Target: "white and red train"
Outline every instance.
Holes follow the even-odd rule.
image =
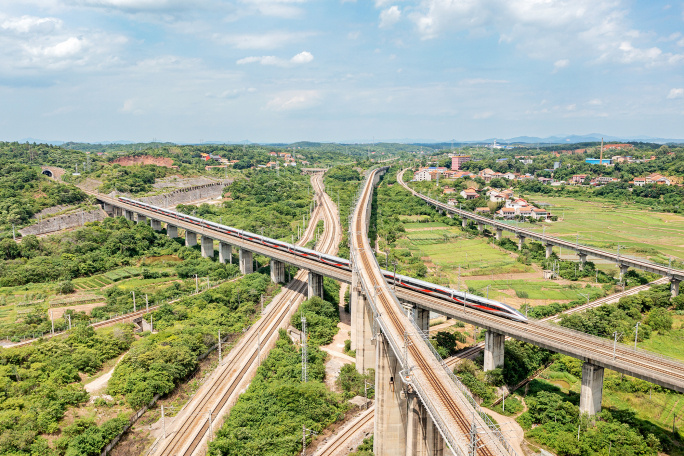
[[[127,204],[201,227],[219,232],[240,239],[259,243],[265,246],[283,251],[341,269],[351,271],[350,261],[345,259],[312,250],[256,234],[188,215],[158,207],[134,200],[121,197],[117,199]],[[493,300],[444,287],[410,277],[382,270],[383,274],[388,283],[393,285],[396,279],[396,286],[439,298],[465,306],[472,309],[497,315],[513,320],[526,322],[527,318],[515,309],[503,303]]]

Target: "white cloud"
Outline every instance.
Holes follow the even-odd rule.
[[[321,103],[321,93],[316,90],[309,90],[307,91],[294,91],[281,94],[267,103],[266,109],[278,111],[297,110],[308,109]]]
[[[11,17],[0,15],[0,60],[4,63],[0,68],[0,73],[8,73],[31,70],[62,70],[80,68],[97,69],[107,67],[118,63],[118,51],[128,41],[126,37],[118,35],[112,35],[98,30],[80,29],[71,30],[66,28],[60,19],[49,17],[44,18],[32,16]]]
[[[347,34],[347,38],[353,40],[355,40],[359,38],[361,34],[361,32],[357,30],[358,31],[352,31]]]
[[[308,51],[304,51],[300,53],[291,58],[290,61],[291,62],[295,64],[302,64],[311,62],[314,58],[312,54]]]
[[[292,57],[289,61],[275,56],[252,56],[241,59],[236,62],[239,65],[254,63],[259,63],[263,65],[270,65],[286,67],[292,64],[303,64],[311,62],[314,58],[310,52],[304,51]]]
[[[602,105],[602,101],[599,99],[593,99],[588,102],[589,105]]]
[[[119,110],[120,113],[138,115],[142,114],[144,112],[140,109],[136,108],[134,99],[129,99],[124,101],[123,105]]]
[[[283,31],[281,32],[275,32],[256,34],[241,34],[237,35],[229,34],[216,34],[212,37],[221,44],[226,44],[238,49],[272,49],[284,46],[295,42],[299,42],[317,34],[313,32],[289,32]]]
[[[380,21],[379,28],[388,28],[392,26],[400,20],[401,12],[396,5],[385,10],[380,13]]]
[[[672,88],[667,96],[668,99],[684,98],[684,88]]]
[[[432,39],[445,34],[466,31],[472,36],[498,35],[501,43],[512,43],[532,58],[556,62],[559,55],[589,59],[597,63],[612,61],[628,64],[653,65],[676,64],[684,60],[684,55],[667,53],[644,44],[653,39],[652,34],[633,29],[626,18],[628,11],[622,0],[420,0],[419,6],[409,16],[423,39]]]
[[[485,79],[483,78],[473,78],[471,79],[466,79],[459,81],[459,84],[466,85],[492,84],[502,84],[510,82],[506,80]]]
[[[684,38],[680,39],[682,40],[677,41],[677,45],[683,47],[684,47]]]
[[[562,60],[557,60],[554,64],[554,68],[553,73],[555,73],[560,69],[568,67],[570,62],[569,61],[568,59],[564,59]]]
[[[49,17],[44,18],[25,15],[20,17],[8,18],[0,23],[0,30],[21,34],[37,33],[42,34],[51,33],[56,30],[62,28],[63,23],[60,19]]]
[[[144,12],[164,12],[186,10],[208,6],[212,2],[208,0],[191,1],[183,0],[65,0],[65,3],[75,6],[83,6],[118,10],[131,13]]]
[[[493,114],[492,112],[483,112],[479,113],[475,113],[473,116],[473,119],[478,120],[490,118]]]

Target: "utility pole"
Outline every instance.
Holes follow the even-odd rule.
[[[640,322],[637,322],[635,328],[635,335],[634,348],[636,351],[637,347],[638,331],[638,330]]]
[[[50,317],[52,325],[52,334],[54,334],[54,325],[53,312],[54,311],[50,310]]]
[[[221,341],[221,336],[220,329],[218,331],[218,347],[219,359],[219,363],[223,362],[222,361]]]
[[[165,406],[161,405],[161,416],[163,432],[163,439],[166,439],[165,424],[164,407]]]
[[[302,382],[305,383],[308,381],[308,349],[307,344],[306,323],[306,319],[303,315],[301,318],[302,328],[302,338],[301,353],[302,361],[301,359],[302,367]]]
[[[146,313],[149,313],[149,305],[148,296],[146,293],[145,297],[146,301]]]
[[[302,442],[302,447],[303,445],[302,452],[302,456],[306,456],[306,438],[309,436],[316,435],[318,434],[314,431],[309,429],[307,429],[305,425],[303,425]]]
[[[196,289],[196,293],[200,292],[199,291],[198,284],[198,276],[199,275],[195,274]]]
[[[136,312],[137,308],[136,310],[136,302],[135,295],[135,291],[132,291],[133,299],[134,312]]]

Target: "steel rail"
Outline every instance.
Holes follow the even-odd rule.
[[[485,437],[479,453],[485,455],[516,454],[512,447],[503,445],[500,437],[494,434],[448,376],[443,364],[437,360],[424,342],[424,338],[415,335],[419,331],[415,324],[403,313],[403,309],[387,284],[370,247],[367,235],[366,214],[369,209],[374,180],[378,169],[368,174],[355,210],[350,229],[352,242],[351,251],[354,259],[353,264],[358,273],[361,284],[378,323],[402,367],[402,380],[415,390],[452,452],[457,455],[464,455],[469,451],[466,436],[470,434],[472,427],[471,419],[475,421],[478,428],[485,431]],[[399,342],[401,333],[404,338],[404,347]]]
[[[651,262],[625,256],[593,247],[580,244],[517,227],[450,206],[411,189],[403,179],[403,174],[408,169],[402,169],[397,176],[397,181],[407,190],[415,196],[440,209],[480,223],[511,232],[519,236],[558,246],[599,258],[613,260],[618,264],[656,273],[679,281],[684,280],[684,270],[677,269]]]

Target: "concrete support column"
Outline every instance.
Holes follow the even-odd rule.
[[[582,368],[582,378],[580,402],[580,413],[585,413],[592,416],[601,411],[602,395],[604,372],[604,368],[585,362]]]
[[[145,215],[139,214],[137,214],[137,222],[138,224],[142,223],[145,224],[147,219]]]
[[[232,246],[229,244],[223,242],[219,242],[219,262],[224,264],[228,262],[232,263]]]
[[[350,338],[352,351],[357,349],[357,329],[359,325],[357,321],[358,307],[359,304],[358,299],[358,294],[360,283],[357,272],[352,265],[352,278],[349,291],[350,295],[351,332]],[[357,364],[357,370],[358,368],[358,362]]]
[[[522,250],[523,247],[525,242],[525,237],[523,236],[518,235],[518,250]]]
[[[413,393],[408,396],[408,411],[407,422],[406,445],[405,456],[428,456],[426,445],[427,441],[426,425],[430,419],[425,408],[416,394]]]
[[[449,212],[447,214],[448,219],[449,218],[453,218],[453,213]]]
[[[354,312],[352,315],[352,324],[356,327],[353,333],[355,339],[353,342],[356,358],[355,364],[358,372],[364,375],[371,368],[375,368],[376,349],[375,345],[374,322],[374,317],[372,309],[365,297],[360,290],[352,295],[355,301]]]
[[[629,266],[620,264],[622,265],[619,265],[620,276],[620,280],[622,283],[625,274],[626,274],[629,268]]]
[[[324,297],[323,280],[323,276],[315,273],[309,270],[308,281],[308,292],[307,296],[309,299],[315,296],[322,298]]]
[[[504,365],[504,346],[505,336],[502,334],[496,333],[488,329],[485,334],[484,361],[484,372],[490,371]]]
[[[497,228],[496,231],[495,238],[500,241],[502,239],[503,235],[503,230],[499,228]]]
[[[201,252],[203,257],[213,258],[214,254],[214,240],[202,234],[201,241]]]
[[[151,226],[153,230],[158,231],[159,231],[162,229],[162,225],[161,221],[152,219],[150,219]]]
[[[108,203],[104,202],[106,203],[103,203],[103,209],[108,215],[109,216],[113,216],[114,214],[114,209],[112,205]]]
[[[177,238],[178,236],[178,230],[177,226],[173,225],[167,224],[166,228],[167,232],[167,236],[171,238]]]
[[[414,313],[413,317],[417,325],[420,330],[427,334],[429,333],[429,320],[430,311],[416,306],[414,309]]]
[[[463,228],[467,228],[467,221],[466,219],[462,217],[462,226]]]
[[[477,223],[477,228],[480,233],[482,233],[484,231],[485,225],[482,223]]]
[[[553,249],[553,245],[551,244],[547,244],[545,245],[546,251],[546,258],[548,259],[552,255]]]
[[[285,283],[285,264],[282,262],[277,260],[271,259],[270,262],[270,272],[271,280],[275,283]]]
[[[197,233],[186,230],[185,237],[185,245],[189,247],[191,247],[197,245]]]
[[[124,216],[127,220],[132,221],[133,221],[133,219],[134,215],[132,211],[126,210],[124,208],[123,213]]]
[[[399,375],[401,367],[391,347],[383,335],[379,334],[376,341],[376,361],[375,383],[376,393],[374,439],[374,454],[381,456],[406,456],[407,418],[407,400],[405,395],[401,394],[403,385]]]
[[[679,295],[680,280],[675,279],[671,278],[670,282],[670,286],[672,297],[675,297]]]
[[[244,249],[245,248],[240,248],[239,255],[239,265],[241,273],[245,274],[250,274],[254,272],[253,265],[253,256],[252,252]]]
[[[581,253],[581,251],[578,255],[580,264],[579,267],[580,271],[584,270],[584,268],[587,258],[587,254],[585,253]]]

